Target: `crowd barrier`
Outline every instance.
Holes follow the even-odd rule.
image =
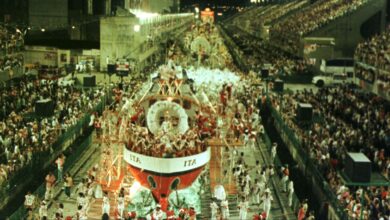
[[[320,202],[320,204],[329,203],[329,209],[332,209],[327,213],[334,213],[338,216],[328,216],[328,219],[334,219],[349,220],[348,216],[344,209],[339,202],[335,194],[331,189],[326,180],[320,172],[315,164],[314,160],[309,157],[305,150],[301,140],[297,137],[295,132],[286,124],[278,112],[274,108],[269,100],[267,100],[267,106],[271,111],[271,115],[273,119],[274,126],[280,135],[283,141],[289,150],[293,158],[298,164],[299,170],[303,173],[306,178],[306,181],[310,184],[315,195],[317,195]]]
[[[71,165],[75,164],[78,159],[80,159],[80,155],[91,146],[92,142],[92,135],[88,134],[87,138],[79,145],[75,146],[72,149],[72,153],[66,157],[66,162],[64,165],[64,173],[68,172],[71,167]],[[41,201],[43,200],[46,189],[46,183],[42,183],[38,188],[37,190],[32,193],[37,197],[36,205],[37,204],[35,207],[40,204]],[[27,212],[26,208],[24,206],[20,206],[17,211],[12,214],[9,218],[11,220],[16,220],[25,219]],[[53,175],[57,176],[57,170]]]
[[[89,113],[96,112],[102,113],[106,105],[111,101],[110,92],[104,96],[102,96],[99,102],[91,112],[85,114],[77,123],[77,124],[69,128],[57,138],[57,139],[47,151],[39,152],[33,155],[31,162],[15,172],[0,188],[0,198],[10,198],[28,186],[28,183],[32,181],[38,175],[44,170],[47,170],[54,162],[60,154],[70,152],[70,156],[66,158],[66,162],[64,166],[64,171],[66,172],[70,165],[74,163],[80,156],[80,153],[84,151],[91,143],[90,134],[87,138],[82,135],[88,134],[87,133],[89,126],[91,114]],[[19,217],[26,214],[24,207],[20,207],[11,217],[10,219],[24,219]],[[33,193],[41,198],[42,198],[45,190],[45,184],[43,184]],[[83,137],[84,141],[80,145],[74,146],[78,137]],[[8,200],[4,199],[3,202],[7,203]]]

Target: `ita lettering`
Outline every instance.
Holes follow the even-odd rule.
[[[196,159],[192,159],[194,160],[188,160],[184,161],[184,167],[186,167],[196,165]]]
[[[129,157],[130,160],[137,163],[141,164],[141,162],[139,158],[140,157],[138,157],[134,155],[130,154]]]

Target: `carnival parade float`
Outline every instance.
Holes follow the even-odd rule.
[[[210,186],[210,176],[209,163],[218,151],[212,148],[239,143],[234,138],[235,129],[239,129],[231,116],[241,109],[240,104],[233,102],[234,93],[240,94],[245,92],[245,81],[236,73],[228,69],[232,60],[216,30],[205,25],[193,30],[185,37],[180,49],[180,43],[173,44],[169,50],[167,62],[149,75],[146,81],[133,88],[131,93],[120,89],[114,89],[116,104],[102,114],[102,161],[99,169],[101,173],[99,181],[105,191],[115,192],[122,188],[128,189],[129,195],[127,211],[135,211],[139,217],[145,216],[154,208],[159,205],[164,212],[178,214],[182,208],[193,208],[198,215],[201,211],[201,196],[206,185]],[[183,56],[184,51],[188,51],[196,56]],[[211,30],[208,35],[204,30]],[[214,178],[214,182],[219,181]]]

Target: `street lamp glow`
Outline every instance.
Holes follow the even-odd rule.
[[[41,31],[44,32],[45,32],[45,28],[41,28]]]
[[[137,24],[136,25],[135,24],[133,28],[135,32],[139,32],[141,28],[141,26]]]
[[[154,13],[146,12],[141,10],[137,10],[131,9],[129,11],[142,21],[146,21],[146,20],[154,18],[158,16],[160,15],[158,13]]]

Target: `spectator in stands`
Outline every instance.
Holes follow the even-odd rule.
[[[40,80],[22,79],[20,83],[15,84],[11,87],[1,89],[0,101],[2,109],[0,116],[0,152],[5,156],[0,159],[0,182],[4,182],[10,178],[13,173],[29,164],[34,163],[33,159],[34,155],[49,151],[52,144],[61,133],[66,131],[70,127],[76,124],[78,119],[91,109],[100,99],[104,92],[96,91],[87,92],[71,87],[73,86],[62,87],[58,86],[56,80]],[[35,120],[24,117],[34,112],[34,103],[40,98],[50,98],[56,103],[55,114],[51,117],[45,118],[40,121]]]
[[[53,173],[51,172],[50,172],[46,175],[45,179],[46,183],[46,185],[45,200],[49,200],[51,199],[53,194],[52,190],[56,182],[56,179]]]
[[[19,29],[11,25],[7,24],[1,24],[0,27],[0,53],[12,53],[20,51],[23,47],[24,43],[24,36],[26,32],[27,31],[23,31],[23,32]]]
[[[65,175],[65,180],[64,187],[65,187],[64,191],[67,197],[70,198],[71,196],[71,189],[73,186],[73,179],[69,172]]]
[[[377,83],[378,93],[385,97],[390,97],[390,72],[388,71],[390,67],[390,30],[388,27],[382,34],[374,36],[368,41],[363,42],[358,45],[355,54],[355,58],[358,62],[355,68],[355,73],[357,77],[371,84]]]
[[[24,204],[26,209],[34,209],[35,197],[33,194],[31,194],[30,190],[25,197],[25,201]]]
[[[15,54],[17,55],[11,55],[3,57],[0,56],[0,72],[7,71],[12,71],[12,69],[18,67],[22,67],[23,65],[24,59],[23,55],[19,54]]]
[[[244,60],[247,67],[259,73],[264,68],[263,65],[268,64],[271,66],[266,68],[269,70],[269,75],[273,76],[299,74],[308,73],[310,65],[309,61],[297,58],[296,54],[289,54],[267,41],[248,35],[243,32],[236,33],[235,30],[238,28],[234,26],[228,26],[227,29],[231,34],[232,38],[237,45],[244,53],[240,55],[242,60]]]
[[[389,69],[390,65],[390,49],[389,45],[390,39],[390,29],[388,28],[381,34],[373,37],[368,41],[358,44],[355,53],[355,58],[359,61],[366,64],[376,67],[383,70]]]
[[[55,162],[57,166],[57,179],[60,183],[62,181],[63,177],[63,167],[65,162],[65,158],[64,154],[60,154],[60,155]]]
[[[41,220],[49,218],[48,217],[48,211],[46,201],[42,201],[39,209],[39,217]]]
[[[341,179],[336,172],[343,167],[343,162],[347,152],[363,152],[374,164],[373,169],[385,174],[388,168],[389,153],[388,148],[383,148],[386,144],[386,138],[389,133],[390,117],[390,111],[386,107],[389,103],[376,95],[364,93],[358,90],[351,89],[346,86],[340,86],[335,88],[325,88],[321,89],[316,93],[306,90],[290,95],[285,95],[283,105],[288,109],[284,108],[282,115],[287,124],[294,129],[298,138],[313,160],[316,161],[317,166],[320,171],[328,181],[330,186],[338,196],[341,203],[347,207],[352,207],[360,204],[360,196],[363,195],[362,189],[350,188],[346,187],[341,184]],[[320,125],[315,122],[308,136],[301,127],[295,124],[292,120],[296,103],[312,103],[314,115],[321,115],[323,118]],[[381,189],[373,187],[366,191],[365,195],[366,199],[373,201],[373,207],[384,201],[374,197],[382,192],[387,195],[389,190],[386,188]],[[349,216],[360,216],[355,209],[350,208]],[[374,212],[368,212],[367,215],[371,217],[376,217],[377,213],[374,208]]]
[[[24,43],[24,36],[26,32],[23,32],[17,28],[7,24],[0,24],[0,73],[5,72],[12,78],[13,74],[13,69],[16,67],[23,67],[23,55],[17,53],[23,49]]]
[[[306,35],[336,19],[354,11],[368,1],[366,0],[331,1],[325,0],[320,0],[308,7],[292,15],[278,23],[272,26],[270,33],[272,39],[276,40],[286,50],[293,53],[297,53],[300,46],[299,42],[302,36]]]

